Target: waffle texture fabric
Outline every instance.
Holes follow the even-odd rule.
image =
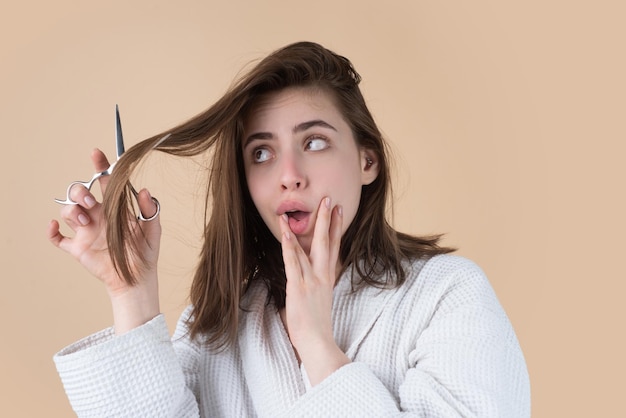
[[[426,417],[530,417],[530,387],[525,361],[512,327],[483,272],[473,262],[457,256],[441,255],[427,261],[419,260],[407,264],[408,278],[401,287],[394,289],[360,288],[353,292],[350,272],[346,272],[335,287],[332,317],[336,342],[352,361],[312,388],[307,380],[306,369],[312,370],[316,364],[299,365],[276,308],[267,301],[267,290],[263,284],[254,284],[245,295],[237,342],[219,353],[209,349],[200,340],[189,340],[185,323],[189,309],[182,315],[174,336],[170,339],[163,315],[121,336],[115,336],[112,329],[104,330],[77,342],[60,351],[54,359],[71,405],[79,417],[387,417],[399,415]]]

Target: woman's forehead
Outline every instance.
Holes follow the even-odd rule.
[[[257,125],[262,124],[278,112],[288,113],[297,118],[300,114],[304,119],[315,114],[323,114],[329,117],[344,119],[336,105],[334,95],[326,90],[316,87],[291,87],[275,92],[271,92],[259,97],[252,105],[244,118],[244,129],[247,131],[257,128]]]

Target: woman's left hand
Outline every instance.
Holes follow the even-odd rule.
[[[309,256],[305,253],[291,230],[285,217],[281,217],[282,243],[283,258],[287,280],[286,289],[286,300],[284,320],[291,342],[304,365],[313,365],[306,370],[312,386],[316,384],[342,366],[350,362],[334,340],[331,317],[333,290],[337,277],[337,269],[342,229],[342,210],[340,206],[331,207],[330,197],[322,200],[318,210]]]

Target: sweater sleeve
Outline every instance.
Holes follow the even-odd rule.
[[[115,336],[112,328],[96,333],[69,346],[55,355],[54,360],[72,408],[79,417],[136,417],[140,416],[161,417],[197,417],[199,413],[195,396],[186,383],[195,380],[184,372],[194,367],[186,367],[183,362],[193,362],[191,351],[179,348],[175,351],[163,316],[159,315],[145,324],[121,336]],[[182,363],[177,357],[176,351],[183,352]]]
[[[526,364],[513,330],[482,270],[465,259],[461,268],[456,268],[437,278],[434,290],[425,286],[419,291],[438,295],[432,303],[432,314],[426,327],[414,327],[410,319],[401,325],[404,338],[411,343],[408,348],[399,347],[396,363],[404,363],[407,370],[398,388],[390,388],[376,375],[376,367],[366,362],[356,361],[341,368],[301,397],[287,416],[372,416],[463,417],[530,417],[530,392]],[[417,298],[416,303],[424,303],[424,298]],[[377,345],[389,342],[377,341]]]

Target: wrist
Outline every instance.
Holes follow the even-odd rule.
[[[309,345],[306,350],[298,351],[301,360],[306,370],[311,385],[315,386],[337,370],[345,365],[352,362],[339,347],[338,347],[334,341],[331,343],[324,343]]]
[[[155,317],[160,313],[158,290],[158,286],[156,280],[149,282],[144,282],[134,286],[129,286],[125,290],[109,294],[112,307],[114,327],[116,335],[120,335],[146,323]]]

